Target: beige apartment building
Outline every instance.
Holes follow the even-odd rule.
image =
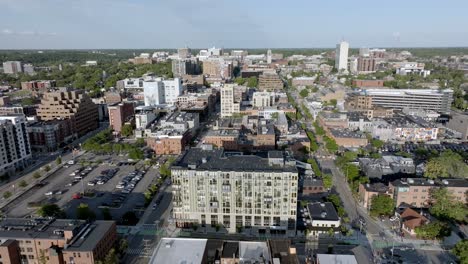
[[[262,157],[255,155],[228,154],[221,150],[207,150],[199,148],[193,148],[188,150],[176,160],[171,169],[173,188],[173,216],[177,226],[189,226],[194,224],[214,227],[219,225],[230,233],[238,232],[238,227],[252,234],[267,233],[273,233],[295,236],[298,183],[298,173],[294,162],[290,161],[282,151],[268,151],[268,157]]]
[[[468,180],[464,179],[454,179],[432,180],[421,178],[409,178],[407,179],[397,180],[390,183],[389,186],[389,192],[393,197],[398,208],[402,204],[407,204],[413,207],[420,208],[426,208],[430,206],[431,198],[430,191],[434,188],[446,188],[458,201],[466,203],[468,187]]]
[[[55,92],[45,93],[37,112],[37,117],[43,121],[47,121],[57,119],[72,119],[74,126],[74,132],[78,133],[80,136],[97,129],[99,121],[98,108],[83,91],[76,90],[72,91],[65,88]]]
[[[258,85],[258,89],[262,91],[263,90],[279,90],[283,89],[283,83],[279,76],[274,72],[265,72],[259,76]]]

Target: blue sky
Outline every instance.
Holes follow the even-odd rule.
[[[0,0],[0,49],[66,49],[131,48],[175,48],[187,45],[194,48],[203,48],[215,45],[227,48],[299,48],[332,47],[342,39],[349,41],[351,47],[429,47],[468,46],[468,0],[397,0],[389,1],[353,0],[230,0],[28,0]]]

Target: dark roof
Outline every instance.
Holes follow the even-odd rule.
[[[202,263],[214,263],[215,261],[220,259],[222,250],[223,248],[224,241],[222,240],[212,239],[208,239],[205,248],[204,257]]]
[[[235,255],[235,258],[238,258],[239,254],[239,242],[224,242],[222,254],[221,254],[223,258],[233,258]]]
[[[269,151],[268,153],[268,157],[271,158],[283,158],[283,152],[281,151]]]
[[[92,251],[105,235],[114,225],[115,228],[115,221],[105,221],[99,220],[101,221],[96,221],[90,224],[86,231],[73,238],[68,247],[66,247],[65,251]]]
[[[191,148],[181,155],[171,168],[174,170],[185,168],[202,171],[248,171],[275,171],[282,172],[282,171],[293,172],[298,171],[294,165],[284,164],[283,166],[277,165],[270,165],[268,158],[262,157],[258,155],[244,155],[240,153],[236,153],[232,155],[228,152],[224,153],[223,149],[213,150],[205,150],[198,148]]]
[[[83,228],[86,222],[82,220],[53,219],[45,219],[41,218],[35,219],[13,218],[5,218],[0,221],[0,237],[3,239],[47,239],[64,239],[64,234],[56,230],[65,231],[72,231],[75,235]]]
[[[373,183],[371,184],[364,184],[365,190],[371,192],[386,193],[389,189],[390,188],[386,185],[382,183]]]
[[[298,259],[296,254],[291,254],[290,250],[291,246],[291,241],[286,239],[276,239],[272,240],[268,240],[268,242],[272,258],[274,259],[277,258],[279,259],[281,264],[299,264]]]
[[[303,185],[304,187],[309,186],[318,186],[323,187],[323,181],[320,179],[308,177],[307,176],[304,180]]]
[[[335,209],[332,203],[331,202],[319,203],[321,202],[317,202],[313,203],[309,203],[307,206],[308,211],[312,220],[324,220],[335,221],[339,220],[339,218]]]

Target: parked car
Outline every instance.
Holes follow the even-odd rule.
[[[48,196],[53,195],[53,191],[48,191],[50,192],[46,192],[45,195]]]
[[[125,188],[125,185],[123,184],[119,184],[115,187],[118,189],[122,189]]]
[[[96,185],[96,181],[92,180],[93,181],[90,181],[86,184],[90,186],[95,186]]]
[[[75,193],[72,197],[72,199],[81,199],[82,197],[83,196],[79,193]]]

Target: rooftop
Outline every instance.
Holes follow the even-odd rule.
[[[102,237],[115,225],[115,221],[106,221],[100,220],[94,222],[87,226],[85,230],[81,233],[79,233],[77,237],[73,239],[65,250],[76,251],[92,251],[101,240]]]
[[[297,172],[296,166],[285,162],[283,165],[274,165],[270,163],[268,158],[260,156],[259,154],[245,155],[238,152],[233,153],[231,152],[225,152],[221,149],[215,150],[204,150],[200,148],[191,148],[182,154],[177,160],[172,167],[172,169],[186,169],[201,170],[218,171],[222,170],[227,171],[272,171]]]
[[[357,131],[353,131],[341,129],[335,129],[331,128],[330,131],[333,136],[339,138],[361,138],[365,139],[367,135],[360,133],[355,132]]]
[[[358,264],[358,263],[354,255],[347,255],[329,254],[317,254],[317,263],[324,264],[334,264],[338,263],[343,264]]]
[[[436,186],[457,187],[463,187],[468,188],[468,180],[466,179],[449,179],[431,180],[423,178],[410,178],[406,179],[396,180],[392,182],[392,185],[399,187],[412,186]]]
[[[312,221],[338,221],[339,219],[338,215],[335,209],[335,208],[331,202],[326,202],[322,203],[318,202],[313,202],[315,203],[309,203],[307,206],[308,211]]]
[[[64,239],[64,231],[70,231],[74,234],[77,234],[85,225],[86,221],[80,220],[54,219],[36,218],[37,219],[14,218],[5,218],[0,220],[0,238],[23,239]]]
[[[157,246],[153,252],[153,254],[148,264],[171,263],[182,263],[193,264],[202,263],[203,255],[207,243],[207,239],[176,238],[162,238]]]

